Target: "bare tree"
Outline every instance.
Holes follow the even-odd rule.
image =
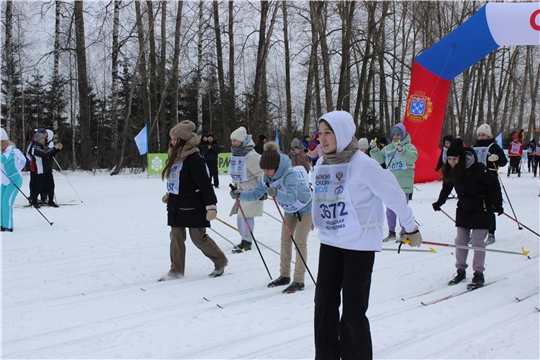
[[[175,24],[174,47],[174,52],[172,64],[171,86],[172,99],[171,104],[171,108],[172,122],[175,126],[179,121],[178,116],[178,108],[179,68],[180,46],[180,38],[182,18],[183,1],[178,1],[177,6],[177,11]]]
[[[217,67],[220,98],[219,109],[221,113],[221,130],[223,134],[230,134],[228,109],[230,108],[229,102],[230,98],[228,98],[225,86],[225,78],[223,64],[223,51],[221,37],[221,30],[219,18],[219,9],[218,0],[213,0],[213,7],[214,29],[216,41]]]
[[[80,114],[79,112],[79,121],[81,137],[80,140],[82,152],[81,161],[81,168],[84,170],[91,170],[92,164],[92,158],[90,112],[90,103],[88,82],[87,73],[86,52],[83,9],[83,1],[74,1],[74,10],[76,33],[76,46],[78,77],[79,103]]]

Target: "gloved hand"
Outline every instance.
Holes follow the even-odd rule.
[[[236,190],[231,190],[230,193],[231,198],[235,200],[238,199],[239,199],[241,192],[242,191],[238,190],[234,189]]]
[[[274,187],[271,186],[266,188],[266,193],[269,195],[267,196],[275,197],[277,193],[277,189]]]
[[[369,144],[369,146],[372,150],[373,149],[377,147],[377,144],[375,140],[371,140]]]
[[[488,158],[489,161],[492,162],[496,162],[499,158],[499,156],[495,154],[491,154]]]
[[[504,214],[504,210],[502,206],[500,205],[498,206],[493,206],[494,210],[498,215],[499,216],[503,214]]]
[[[438,202],[434,202],[432,205],[432,206],[435,212],[436,211],[441,211],[441,208],[439,203]]]
[[[407,239],[411,242],[408,244],[412,247],[419,247],[422,243],[422,237],[417,226],[416,226],[413,231],[409,233],[405,233],[405,239]]]
[[[304,152],[307,153],[309,150],[306,148],[304,148]]]
[[[162,198],[162,202],[166,204],[168,203],[169,195],[168,191]]]
[[[215,220],[217,216],[217,210],[216,205],[210,205],[206,206],[206,220],[209,221]]]
[[[265,192],[262,197],[258,199],[261,201],[267,200],[268,198],[268,196]]]
[[[399,151],[397,152],[402,152],[403,150],[403,146],[399,143],[397,143],[394,147]]]

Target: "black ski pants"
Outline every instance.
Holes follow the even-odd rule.
[[[316,360],[363,359],[373,359],[372,344],[369,321],[366,316],[368,307],[371,282],[371,278],[375,254],[371,251],[360,251],[348,250],[321,244],[320,251],[317,283],[315,295],[315,309],[314,332],[315,336]],[[343,297],[343,304],[341,318],[339,309],[341,301]]]
[[[37,199],[38,195],[45,193],[48,195],[48,202],[54,202],[54,193],[55,187],[54,180],[52,172],[47,172],[49,173],[36,174],[35,178],[33,191],[31,196],[32,204],[37,204]]]
[[[207,161],[206,163],[208,167],[210,173],[210,177],[213,182],[214,187],[219,187],[218,167],[218,162],[216,161]]]

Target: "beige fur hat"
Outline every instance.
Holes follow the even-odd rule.
[[[188,120],[184,120],[175,126],[170,130],[170,136],[173,137],[179,138],[186,141],[190,139],[192,135],[191,134],[195,131],[196,127],[194,123],[193,122]]]

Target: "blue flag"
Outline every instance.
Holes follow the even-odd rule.
[[[140,155],[145,155],[148,151],[148,138],[147,125],[145,125],[145,126],[138,134],[134,139],[138,148]]]
[[[503,147],[502,142],[502,132],[496,137],[496,141],[499,146],[502,150]]]
[[[280,150],[280,145],[279,140],[278,131],[276,128],[275,141],[278,147],[278,150]]]

